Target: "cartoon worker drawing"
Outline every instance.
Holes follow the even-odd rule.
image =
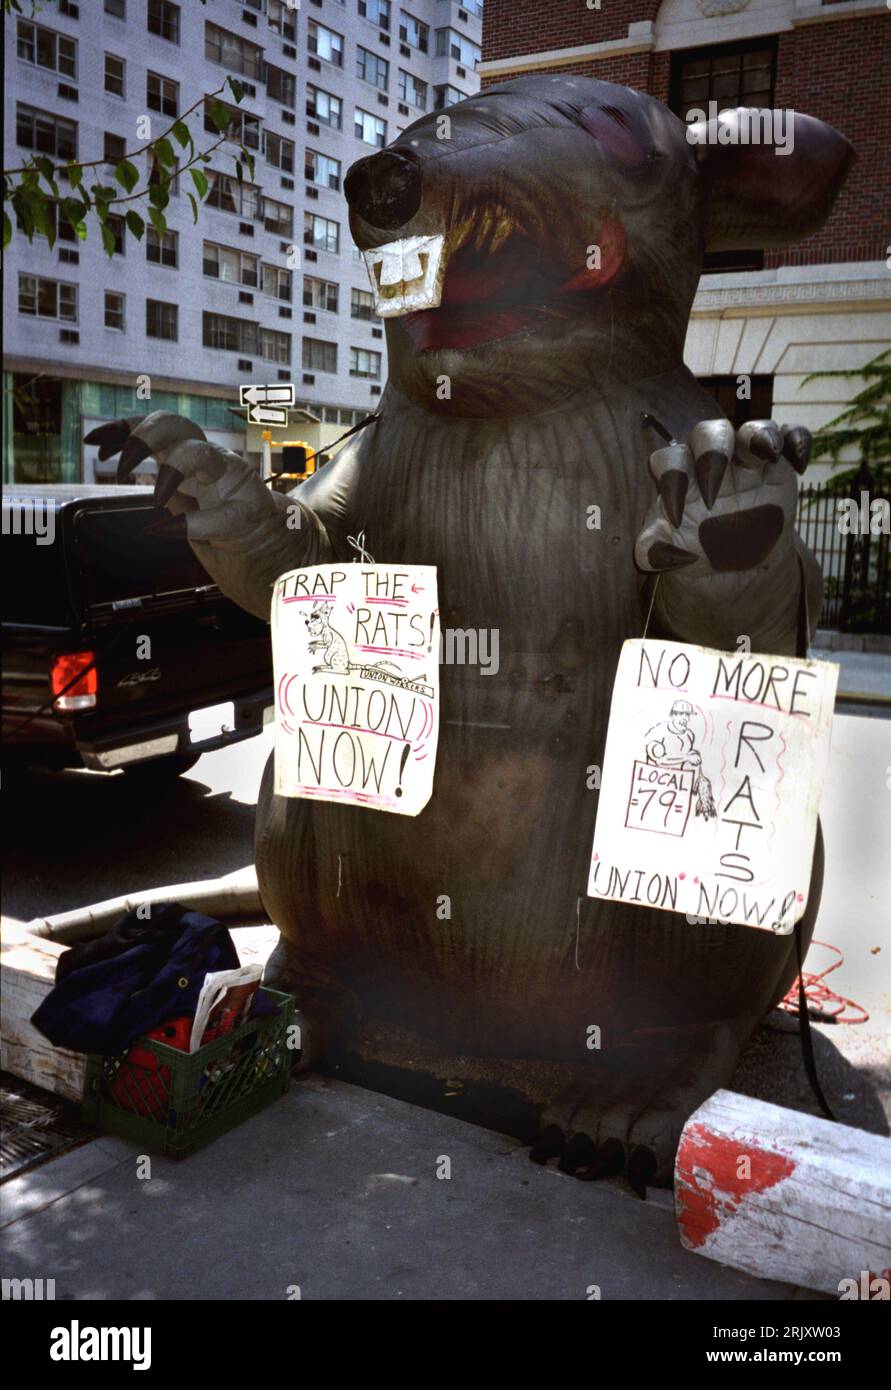
[[[695,814],[707,820],[717,815],[710,781],[701,769],[702,758],[695,745],[695,736],[689,722],[695,711],[692,704],[685,700],[676,700],[671,707],[669,719],[653,726],[646,734],[646,759],[650,763],[661,767],[692,771],[694,775],[693,789],[696,799]]]

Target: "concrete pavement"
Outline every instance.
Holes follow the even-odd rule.
[[[305,1076],[277,1103],[182,1164],[153,1157],[150,1178],[138,1177],[137,1146],[106,1137],[0,1187],[3,1278],[53,1278],[56,1300],[287,1300],[636,1300],[820,1300],[821,1295],[744,1275],[680,1248],[669,1193],[641,1202],[620,1182],[586,1183],[532,1163],[512,1139],[333,1080]]]

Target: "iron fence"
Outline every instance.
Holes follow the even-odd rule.
[[[875,484],[865,464],[853,480],[842,483],[835,481],[802,487],[800,491],[796,519],[798,533],[820,563],[824,580],[824,600],[819,627],[846,632],[891,634],[891,536],[878,525],[869,505],[876,500],[890,501],[887,489]],[[838,505],[846,499],[856,502],[856,509]]]

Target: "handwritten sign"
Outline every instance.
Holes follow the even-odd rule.
[[[821,791],[827,763],[838,670],[833,663],[748,653],[727,653],[664,640],[625,641],[615,679],[587,894],[682,913],[698,920],[718,920],[788,934],[806,908]]]
[[[275,792],[281,795],[352,804],[404,815],[417,816],[431,796],[439,726],[439,628],[436,569],[433,565],[325,564],[291,571],[278,578],[272,598],[272,632],[275,686]]]

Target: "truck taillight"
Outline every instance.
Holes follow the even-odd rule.
[[[53,706],[56,710],[64,712],[78,711],[94,708],[97,704],[98,681],[94,651],[81,651],[61,654],[55,658],[51,670],[51,687],[55,697]]]

